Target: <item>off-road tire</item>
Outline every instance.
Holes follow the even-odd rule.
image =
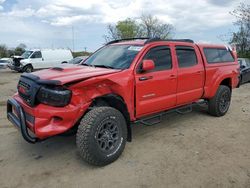
[[[209,114],[210,114],[217,117],[224,116],[227,112],[230,106],[231,98],[231,90],[228,86],[222,85],[220,85],[214,97],[213,98],[209,100],[208,105],[208,110]],[[225,108],[221,107],[221,104],[223,107],[223,102],[225,103],[224,107]]]
[[[121,154],[124,150],[127,138],[127,127],[125,119],[121,112],[111,107],[96,107],[89,111],[82,119],[79,125],[76,137],[76,144],[81,157],[83,158],[83,160],[92,165],[103,166],[111,163],[117,159]],[[100,131],[97,131],[108,121],[112,121],[115,125],[119,131],[118,138],[116,142],[116,147],[115,145],[113,149],[111,146],[111,151],[103,151],[99,141],[97,141],[98,137]]]
[[[33,72],[33,68],[32,65],[28,65],[23,68],[23,72],[29,73]]]

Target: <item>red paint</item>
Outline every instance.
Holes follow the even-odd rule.
[[[209,99],[214,96],[219,86],[224,79],[229,79],[231,88],[235,88],[238,83],[239,66],[237,62],[237,58],[235,54],[235,62],[231,63],[226,63],[208,64],[204,58],[203,47],[211,47],[211,45],[199,45],[190,43],[178,42],[162,42],[153,42],[145,45],[133,61],[129,69],[123,70],[116,70],[73,65],[65,68],[63,71],[53,70],[45,70],[33,73],[42,79],[49,80],[59,80],[63,86],[68,83],[74,83],[67,86],[72,92],[72,98],[70,104],[65,107],[54,107],[42,104],[37,105],[36,107],[32,108],[25,103],[17,93],[13,96],[22,106],[26,112],[35,117],[35,122],[31,129],[37,137],[42,139],[65,132],[73,126],[84,114],[93,100],[98,97],[108,94],[114,94],[119,95],[127,106],[131,121],[135,121],[137,118],[173,108],[179,106],[194,102],[200,99]],[[165,45],[170,47],[172,59],[172,70],[138,72],[137,68],[142,61],[143,57],[149,49],[159,45]],[[178,65],[175,48],[177,46],[188,46],[194,48],[197,56],[198,64],[190,68],[179,68]],[[155,66],[152,61],[145,61],[143,65],[144,69],[149,70]],[[144,41],[133,41],[131,42],[124,42],[111,45],[132,44],[138,44],[142,45]],[[140,81],[141,77],[146,77],[147,81]],[[212,46],[215,47],[224,48],[224,46]]]
[[[144,60],[142,64],[142,70],[145,71],[149,71],[154,69],[155,67],[155,65],[153,61],[151,60]]]

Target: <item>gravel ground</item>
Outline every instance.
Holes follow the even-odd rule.
[[[75,140],[75,136],[67,137],[55,137],[34,145],[26,143],[22,138],[19,131],[12,126],[6,119],[6,101],[16,90],[16,85],[20,74],[5,70],[0,70],[0,187],[110,187],[188,187],[192,188],[199,187],[209,187],[213,188],[232,187],[250,187],[250,84],[246,84],[234,90],[230,110],[224,117],[217,118],[209,116],[204,109],[196,109],[191,113],[184,115],[174,114],[170,114],[165,117],[163,122],[154,126],[147,126],[137,125],[133,127],[133,139],[132,143],[127,143],[126,147],[122,155],[116,162],[104,167],[93,167],[83,162],[76,151]]]

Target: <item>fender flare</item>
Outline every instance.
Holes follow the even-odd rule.
[[[228,76],[223,76],[225,77],[218,77],[214,83],[215,84],[210,85],[212,86],[207,87],[211,89],[207,90],[205,97],[208,98],[212,98],[216,93],[219,87],[223,82],[224,81],[228,79],[230,79],[230,81],[229,86],[232,87],[232,78]],[[228,85],[227,83],[226,85]]]

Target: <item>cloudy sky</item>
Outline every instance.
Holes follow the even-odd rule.
[[[136,19],[142,14],[151,14],[157,17],[164,22],[173,24],[175,28],[175,38],[191,38],[198,42],[223,43],[218,36],[236,30],[232,23],[234,19],[229,13],[241,2],[247,2],[250,0],[177,0],[173,1],[169,0],[79,0],[0,0],[0,44],[5,44],[11,47],[15,47],[20,43],[24,43],[30,48],[48,48],[67,47],[72,48],[72,25],[74,29],[75,43],[75,50],[83,50],[86,46],[88,51],[93,51],[105,42],[103,36],[107,32],[106,28],[107,24],[116,22],[130,17]]]

